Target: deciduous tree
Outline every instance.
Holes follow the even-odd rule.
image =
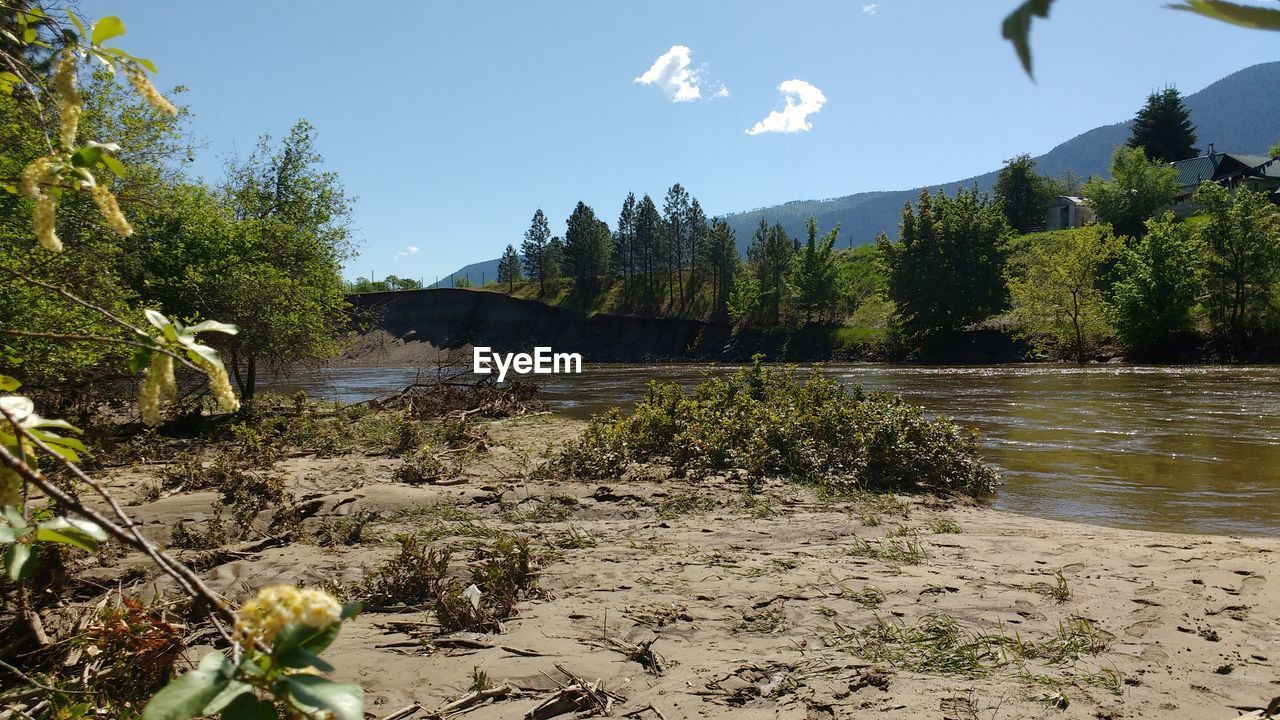
[[[1145,230],[1145,224],[1159,209],[1172,203],[1178,190],[1176,169],[1165,163],[1148,159],[1141,148],[1122,147],[1115,149],[1111,166],[1111,180],[1092,179],[1085,184],[1084,193],[1100,221],[1110,223],[1118,234],[1139,237]]]

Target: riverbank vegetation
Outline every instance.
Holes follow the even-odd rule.
[[[904,208],[895,241],[883,234],[871,247],[837,248],[840,228],[819,228],[812,217],[801,239],[761,219],[740,257],[732,228],[720,219],[707,217],[698,200],[677,182],[659,204],[649,195],[626,197],[613,230],[588,206],[579,202],[568,218],[566,237],[552,237],[546,215],[538,209],[520,247],[507,246],[490,290],[582,311],[689,318],[733,324],[744,345],[758,347],[812,346],[811,357],[943,360],[1040,358],[1083,362],[1120,356],[1144,361],[1273,360],[1280,356],[1280,208],[1262,192],[1207,182],[1194,193],[1179,187],[1176,170],[1167,162],[1194,153],[1195,133],[1178,92],[1169,88],[1151,95],[1138,114],[1131,139],[1115,151],[1108,178],[1044,177],[1026,154],[1009,160],[995,181],[993,194],[962,188],[953,194],[927,191]],[[1047,210],[1054,197],[1084,195],[1097,224],[1044,232]]]

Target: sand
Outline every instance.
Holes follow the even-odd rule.
[[[423,528],[444,506],[471,515],[474,522],[521,532],[559,548],[540,571],[546,597],[523,601],[502,634],[437,637],[430,614],[413,610],[368,612],[348,625],[328,653],[338,678],[362,684],[370,717],[418,718],[469,693],[478,671],[510,693],[471,707],[466,718],[522,718],[568,680],[559,668],[619,695],[613,716],[684,718],[1231,718],[1280,694],[1280,600],[1275,590],[1278,539],[1150,533],[1050,521],[976,506],[909,498],[899,502],[828,502],[794,486],[772,483],[754,501],[730,478],[698,483],[637,478],[609,484],[527,480],[551,443],[574,435],[580,423],[543,416],[490,423],[490,451],[469,464],[459,484],[408,486],[391,481],[398,459],[354,455],[338,458],[294,457],[281,462],[292,491],[318,511],[308,522],[365,509],[396,517],[371,528],[378,541],[333,550],[302,544],[269,548],[207,569],[212,586],[236,600],[272,582],[350,584],[395,552],[394,534]],[[879,622],[911,628],[925,618],[944,616],[953,620],[967,642],[982,634],[986,649],[1020,640],[1049,648],[1061,629],[1091,627],[1090,647],[1051,663],[993,653],[969,673],[941,672],[876,652],[852,639]],[[166,537],[174,521],[206,517],[212,492],[164,497],[132,508],[154,537]],[[665,662],[661,676],[628,657],[625,649],[648,641]],[[111,482],[129,498],[148,472],[118,471]],[[1058,581],[1059,572],[1068,593],[1048,594]],[[452,538],[462,548],[474,539]]]

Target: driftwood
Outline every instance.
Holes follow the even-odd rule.
[[[556,669],[569,680],[561,685],[560,690],[524,716],[525,720],[545,720],[569,713],[578,713],[580,717],[595,715],[609,715],[615,702],[624,702],[625,698],[604,688],[602,680],[588,682],[564,669],[561,665],[555,664]]]
[[[440,382],[410,385],[393,397],[369,401],[368,406],[378,410],[401,410],[416,418],[452,418],[460,420],[481,417],[494,419],[546,412],[548,407],[542,396],[540,388],[535,384],[521,381],[512,381],[499,386],[490,379],[475,383]]]

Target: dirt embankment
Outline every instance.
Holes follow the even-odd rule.
[[[411,608],[378,608],[353,621],[326,654],[342,679],[360,682],[367,692],[367,712],[379,718],[409,707],[403,718],[422,718],[479,685],[502,688],[467,718],[519,718],[557,694],[565,670],[619,695],[612,715],[639,718],[983,718],[1228,718],[1277,694],[1280,600],[1273,587],[1280,541],[1137,532],[1046,521],[983,508],[883,496],[856,502],[826,502],[793,485],[772,484],[753,496],[730,478],[696,484],[635,478],[607,486],[530,476],[551,445],[578,432],[580,423],[543,415],[487,423],[487,448],[446,485],[407,485],[394,481],[402,459],[359,455],[331,458],[296,456],[279,462],[291,492],[309,501],[308,525],[376,510],[378,516],[359,542],[328,549],[300,543],[223,557],[205,575],[217,590],[240,602],[251,589],[282,582],[347,587],[396,554],[396,534],[420,533],[466,557],[466,548],[501,530],[531,537],[542,554],[539,596],[522,601],[501,634],[441,634],[432,614]],[[146,498],[134,511],[156,538],[180,520],[205,520],[213,491]],[[112,484],[125,497],[150,483],[152,469],[121,471]],[[627,654],[647,644],[660,660]]]

